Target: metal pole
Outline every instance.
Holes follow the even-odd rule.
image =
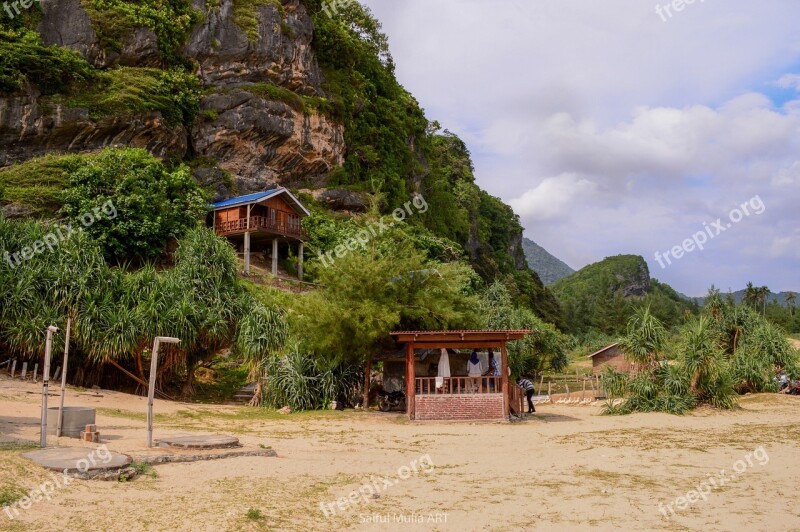
[[[47,329],[45,352],[44,367],[42,401],[40,446],[44,448],[46,447],[47,425],[47,404],[49,388],[49,371],[52,341],[52,337],[53,333],[59,331],[56,327],[51,325]]]
[[[180,339],[168,337],[156,337],[154,341],[151,359],[151,364],[149,380],[148,393],[147,424],[147,448],[152,447],[153,431],[153,406],[156,380],[158,351],[160,343],[180,343]]]
[[[61,376],[61,392],[58,419],[56,436],[61,437],[62,433],[63,411],[65,395],[65,388],[66,382],[69,347],[71,328],[71,318],[68,318],[67,322],[63,366],[63,372]]]

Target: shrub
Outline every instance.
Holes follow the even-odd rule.
[[[77,223],[82,215],[111,201],[116,210],[116,218],[103,217],[85,230],[102,245],[107,258],[118,261],[153,259],[161,254],[170,238],[179,238],[189,229],[198,225],[208,211],[208,204],[204,193],[193,179],[188,167],[180,166],[171,170],[144,150],[138,149],[106,149],[98,155],[88,159],[84,165],[70,175],[68,187],[63,196],[65,204],[60,213]]]
[[[203,13],[193,9],[191,0],[142,0],[135,2],[124,0],[82,0],[82,4],[90,18],[101,45],[106,49],[112,51],[120,51],[124,45],[125,39],[131,35],[136,28],[142,27],[149,28],[157,35],[159,51],[167,61],[173,64],[180,62],[176,50],[185,43],[193,27],[203,19]]]
[[[240,27],[244,31],[251,42],[257,41],[259,37],[258,29],[259,19],[259,13],[258,8],[261,6],[270,5],[276,8],[281,18],[285,18],[285,10],[280,0],[234,0],[232,18],[235,24]]]
[[[57,46],[45,46],[36,32],[22,28],[14,30],[0,28],[0,93],[13,93],[24,90],[29,83],[37,86],[42,94],[52,94],[65,90],[72,82],[85,82],[95,79],[96,70],[77,53]]]
[[[190,126],[198,113],[201,94],[201,88],[199,80],[196,76],[178,69],[163,71],[158,69],[123,67],[101,73],[91,85],[77,85],[71,88],[67,95],[58,99],[68,106],[88,109],[92,118],[97,119],[110,115],[132,115],[156,111],[160,111],[168,125],[182,124]]]
[[[264,397],[264,405],[275,408],[288,406],[294,410],[310,410],[327,408],[333,400],[346,401],[352,399],[361,382],[361,371],[355,366],[345,363],[337,363],[309,355],[295,346],[281,356],[272,358],[267,361],[264,369],[267,385]]]
[[[0,201],[14,204],[30,208],[35,216],[53,215],[62,205],[62,193],[70,174],[80,167],[87,156],[75,155],[52,155],[41,156],[16,165],[0,170],[0,187],[4,192]]]

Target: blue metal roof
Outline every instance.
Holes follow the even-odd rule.
[[[270,190],[251,194],[232,198],[214,203],[213,204],[214,209],[217,209],[262,201],[262,200],[279,193],[283,192],[286,189],[280,188]]]

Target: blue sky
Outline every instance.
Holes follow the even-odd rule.
[[[689,295],[702,295],[712,283],[724,290],[743,288],[748,281],[779,290],[800,290],[800,24],[800,2],[785,0],[710,0],[694,3],[665,21],[655,11],[657,3],[638,0],[558,0],[364,0],[381,21],[389,38],[400,81],[417,97],[429,117],[461,136],[472,150],[479,185],[515,207],[528,236],[576,269],[610,255],[629,253],[645,256],[653,276]],[[747,216],[704,244],[661,269],[654,253],[664,253],[756,196],[764,203],[764,212]]]

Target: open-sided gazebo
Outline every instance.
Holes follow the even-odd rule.
[[[527,330],[454,330],[450,331],[398,331],[390,333],[397,343],[405,345],[407,412],[410,420],[500,420],[509,418],[510,410],[519,411],[522,399],[517,386],[509,386],[507,342],[521,339],[533,331]],[[416,376],[424,372],[417,369],[419,362],[417,352],[431,350],[497,350],[500,376],[470,377],[466,375],[442,376]]]

